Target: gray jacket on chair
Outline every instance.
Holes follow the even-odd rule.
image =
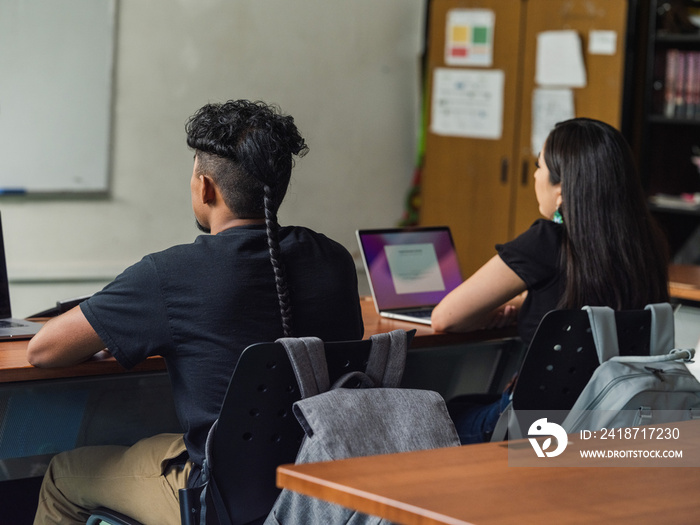
[[[403,372],[407,349],[407,335],[405,331],[397,331],[372,337],[372,347],[366,373],[355,372],[343,377],[334,386],[329,386],[323,343],[316,338],[280,339],[287,350],[299,383],[303,399],[295,404],[293,410],[306,434],[297,458],[297,464],[460,445],[459,439],[442,397],[437,392],[398,388]],[[329,524],[383,524],[388,522],[340,506],[284,490],[281,494],[264,525]]]

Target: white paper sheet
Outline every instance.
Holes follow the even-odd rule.
[[[575,114],[573,90],[566,88],[557,89],[537,88],[533,91],[532,112],[532,123],[531,144],[533,156],[537,156],[541,150],[548,135],[556,123],[573,118]]]
[[[607,55],[615,55],[617,47],[617,32],[610,30],[592,30],[589,32],[588,47],[588,54]]]
[[[487,70],[436,68],[433,74],[432,108],[431,131],[435,134],[490,139],[500,139],[502,135],[503,121],[503,94],[505,74],[502,70]]]
[[[560,31],[547,31],[539,33],[537,39],[536,70],[536,83],[541,86],[574,87],[585,87],[587,82],[580,37],[576,31],[570,30],[562,30]]]

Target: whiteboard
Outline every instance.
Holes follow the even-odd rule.
[[[21,193],[86,192],[107,192],[109,183],[111,112],[115,17],[115,0],[0,0],[0,195]]]

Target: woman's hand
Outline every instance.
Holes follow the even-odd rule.
[[[510,304],[506,304],[493,311],[488,317],[484,326],[484,329],[494,329],[503,328],[511,325],[516,322],[518,313],[518,308]]]

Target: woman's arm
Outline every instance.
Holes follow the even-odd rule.
[[[513,319],[523,299],[523,293],[527,288],[525,282],[496,255],[469,278],[445,297],[435,308],[432,315],[432,327],[438,331],[462,332],[487,327],[501,326]]]

